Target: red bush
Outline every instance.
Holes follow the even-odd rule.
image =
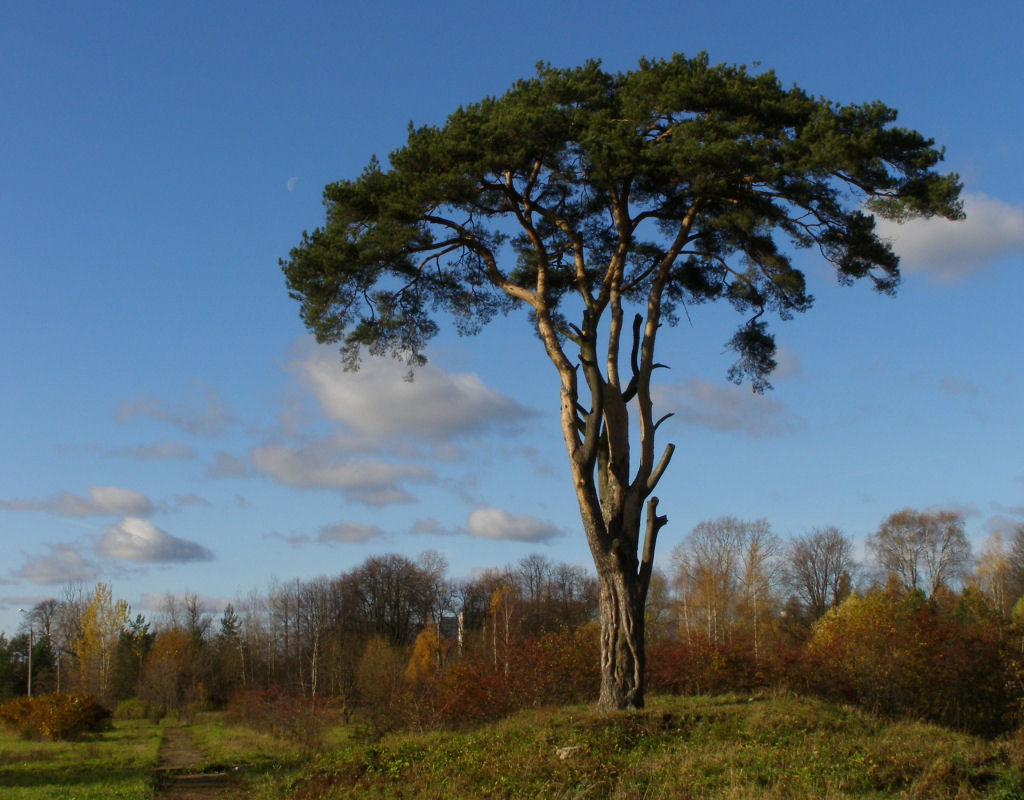
[[[724,642],[712,642],[701,636],[693,636],[689,642],[677,641],[662,641],[650,645],[646,652],[646,684],[649,692],[692,695],[717,693],[731,691],[751,691],[758,688],[786,684],[796,656],[792,648],[776,638],[761,644],[756,658],[751,637],[739,634]]]
[[[449,669],[436,690],[433,705],[437,719],[444,725],[456,727],[498,719],[522,708],[596,701],[600,687],[598,634],[594,626],[584,626],[574,630],[566,629],[532,638],[508,647],[482,648],[467,654]]]

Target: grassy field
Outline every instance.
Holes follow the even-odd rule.
[[[728,696],[712,698],[653,698],[644,712],[604,716],[584,707],[524,712],[498,724],[467,732],[390,735],[377,742],[360,742],[342,727],[330,733],[325,751],[313,757],[276,738],[227,723],[222,714],[202,714],[189,730],[204,756],[196,771],[229,767],[247,797],[257,800],[313,798],[615,798],[718,798],[725,800],[772,798],[977,798],[1024,799],[1024,735],[989,741],[922,724],[888,722],[855,710],[797,697],[755,698]],[[152,797],[152,775],[161,729],[146,722],[119,722],[113,731],[74,743],[26,742],[0,731],[0,799],[19,800]]]
[[[93,734],[77,742],[47,742],[25,741],[0,726],[0,798],[6,800],[150,800],[153,790],[153,773],[160,741],[160,728],[146,721],[125,721],[115,723],[113,730],[100,734]]]

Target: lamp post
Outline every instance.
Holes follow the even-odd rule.
[[[29,628],[28,663],[27,690],[28,697],[32,697],[32,664],[33,636],[34,632],[30,619]],[[25,608],[18,608],[19,612],[27,614],[29,613]]]

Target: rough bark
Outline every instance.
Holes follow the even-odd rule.
[[[616,710],[643,707],[645,662],[644,639],[644,607],[646,594],[635,574],[628,570],[606,569],[599,571],[601,629],[601,683],[599,707],[606,710]]]

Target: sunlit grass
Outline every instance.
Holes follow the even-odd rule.
[[[227,766],[245,764],[249,765],[274,762],[292,762],[300,756],[298,748],[286,740],[275,737],[268,733],[257,731],[245,726],[229,724],[224,714],[208,714],[199,714],[191,729],[194,743],[202,750],[209,765]]]
[[[93,734],[75,742],[46,742],[26,741],[0,727],[0,796],[5,800],[85,800],[110,798],[114,800],[147,800],[152,797],[153,773],[160,741],[160,728],[146,721],[123,721],[114,723],[114,729],[100,734]]]
[[[655,698],[644,712],[606,715],[584,708],[526,712],[490,727],[469,733],[390,736],[376,745],[355,746],[325,757],[277,784],[277,797],[357,798],[622,798],[712,798],[720,800],[747,798],[1024,798],[1020,743],[1012,739],[992,742],[922,724],[887,722],[860,712],[803,698]]]
[[[329,730],[324,751],[313,756],[289,742],[230,722],[224,714],[201,714],[189,730],[205,759],[196,769],[233,769],[233,784],[254,800],[294,798],[554,798],[739,800],[784,799],[980,798],[1005,800],[1024,797],[1024,735],[991,741],[913,722],[892,723],[857,710],[802,698],[725,696],[712,698],[654,698],[642,713],[600,714],[587,707],[533,710],[472,731],[394,734],[372,743],[352,739],[352,729],[341,726]],[[73,743],[28,742],[0,732],[0,799],[17,800],[113,798],[127,800],[150,797],[161,728],[141,721],[115,723],[115,730]]]

